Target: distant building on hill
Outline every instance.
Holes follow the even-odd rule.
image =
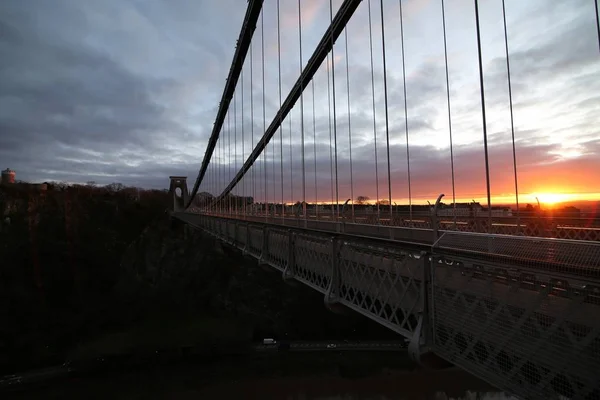
[[[16,173],[15,171],[10,169],[11,168],[7,168],[7,169],[2,171],[1,176],[1,183],[4,184],[14,184],[16,179]]]

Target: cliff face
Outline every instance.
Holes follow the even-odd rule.
[[[118,306],[119,300],[113,289],[120,276],[119,262],[124,250],[140,233],[147,224],[164,213],[166,193],[156,191],[142,191],[139,198],[133,199],[125,192],[85,186],[71,187],[66,186],[42,193],[24,189],[22,185],[0,186],[0,210],[4,217],[10,218],[10,224],[3,223],[0,230],[0,373],[31,368],[63,360],[66,349],[80,341],[123,323]]]

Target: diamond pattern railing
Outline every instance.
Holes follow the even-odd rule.
[[[248,242],[246,247],[246,251],[253,256],[257,258],[261,257],[264,236],[262,227],[258,226],[251,225],[247,225],[247,230]]]
[[[600,241],[600,219],[596,218],[537,217],[523,217],[518,219],[514,216],[492,216],[490,229],[487,216],[478,215],[469,217],[461,216],[437,216],[437,228],[442,231],[454,231],[512,235],[522,236],[555,238],[596,242]],[[412,218],[408,215],[395,215],[391,219],[389,214],[382,210],[380,216],[375,213],[358,213],[353,217],[345,214],[338,219],[329,212],[309,215],[305,218],[294,214],[286,214],[284,221],[280,216],[262,215],[258,212],[236,218],[300,227],[305,223],[315,223],[321,221],[341,224],[370,225],[429,230],[433,230],[435,225],[433,216],[425,213],[415,213]],[[200,210],[189,209],[189,214],[200,213]]]
[[[330,240],[325,236],[317,236],[302,233],[295,236],[295,264],[293,268],[294,275],[297,280],[320,292],[325,293],[329,286],[331,274],[331,263],[332,258]]]
[[[367,313],[369,317],[393,330],[410,337],[417,324],[416,315],[422,312],[421,282],[424,266],[423,259],[414,254],[396,249],[391,246],[383,247],[366,246],[355,241],[345,241],[339,252],[340,284],[339,302],[351,308]]]
[[[297,280],[325,294],[325,298],[346,306],[409,338],[416,334],[419,315],[426,318],[428,328],[421,334],[431,338],[427,345],[438,355],[500,388],[523,398],[547,398],[600,399],[600,244],[592,242],[443,231],[433,247],[380,239],[332,233],[203,215],[184,215],[180,218],[239,248]]]
[[[518,266],[540,270],[551,271],[562,274],[570,274],[574,276],[583,276],[594,279],[600,279],[600,245],[594,242],[584,241],[574,241],[516,236],[453,232],[444,232],[433,246],[435,252],[446,254],[466,255],[491,262],[508,263],[512,266]]]
[[[526,398],[566,398],[600,399],[600,284],[600,247],[595,243],[559,241],[555,240],[452,233],[442,237],[433,250],[431,301],[434,351],[448,360],[497,386]]]
[[[267,250],[262,257],[262,261],[283,272],[288,262],[288,251],[289,253],[288,244],[289,243],[288,236],[288,232],[281,230],[269,228],[267,231]]]
[[[193,222],[204,230],[254,256],[262,262],[282,271],[288,271],[294,279],[324,294],[333,293],[336,301],[410,338],[417,325],[417,315],[423,311],[423,291],[421,287],[426,258],[418,251],[408,251],[400,249],[397,244],[387,244],[367,245],[359,240],[350,240],[339,235],[335,237],[330,234],[303,230],[283,229],[266,225],[261,226],[254,222],[221,218],[203,215],[198,215]],[[294,244],[292,253],[289,247],[291,236]],[[290,253],[292,255],[293,265],[290,265]]]

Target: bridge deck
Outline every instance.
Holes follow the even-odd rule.
[[[558,394],[571,393],[577,388],[585,388],[585,393],[600,393],[597,373],[600,369],[600,319],[593,317],[600,315],[599,243],[546,239],[443,232],[436,244],[375,237],[364,234],[340,232],[339,224],[319,225],[319,229],[265,223],[265,219],[249,220],[177,212],[174,216],[215,236],[283,272],[288,279],[294,279],[324,294],[331,300],[348,307],[409,338],[416,332],[418,316],[426,316],[430,346],[435,353],[491,383],[524,396],[551,398]]]

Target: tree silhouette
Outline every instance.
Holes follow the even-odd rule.
[[[366,203],[371,199],[367,196],[358,196],[356,199],[356,203],[361,205]]]

